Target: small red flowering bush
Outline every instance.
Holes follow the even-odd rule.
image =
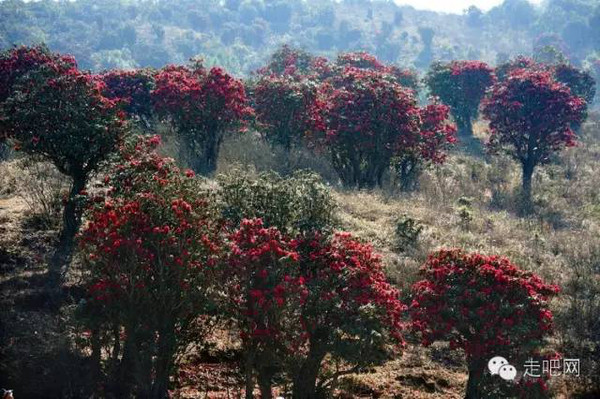
[[[554,79],[550,71],[520,69],[516,69],[503,81],[498,82],[492,89],[490,94],[483,104],[483,115],[488,120],[491,133],[489,145],[492,149],[504,149],[508,154],[521,163],[523,173],[522,178],[523,193],[526,207],[528,208],[531,200],[531,179],[536,166],[548,162],[551,155],[566,147],[575,145],[576,137],[572,129],[572,124],[582,123],[585,113],[585,101],[581,98],[573,95],[568,87]]]
[[[253,106],[258,124],[270,143],[282,146],[288,154],[294,146],[300,144],[305,136],[309,135],[314,131],[324,129],[322,115],[323,102],[320,98],[317,84],[313,81],[308,79],[300,79],[287,75],[281,76],[271,75],[260,78],[252,87],[251,94]]]
[[[285,238],[276,228],[265,228],[260,219],[243,219],[239,228],[229,236],[229,254],[224,265],[224,311],[241,335],[247,392],[252,392],[254,385],[254,371],[257,375],[262,398],[270,398],[273,376],[281,370],[283,361],[289,353],[290,343],[298,326],[296,311],[303,292],[302,282],[296,278],[298,255],[293,249],[290,240]]]
[[[221,143],[226,132],[237,127],[250,112],[243,83],[216,66],[207,71],[199,62],[188,66],[166,66],[155,75],[155,88],[151,93],[154,106],[158,116],[171,122],[176,129],[181,139],[182,156],[189,159],[192,169],[198,173],[211,174],[216,170],[218,155]],[[191,153],[186,157],[186,151]]]
[[[431,94],[440,98],[443,103],[449,106],[458,126],[459,134],[470,138],[473,134],[472,127],[472,121],[477,118],[480,104],[487,90],[495,82],[494,70],[482,61],[453,61],[447,64],[439,62],[433,64],[426,76],[425,81]]]
[[[81,218],[77,198],[84,190],[89,177],[110,154],[116,150],[125,129],[122,112],[117,101],[108,99],[102,95],[104,84],[93,76],[79,71],[75,68],[74,63],[69,63],[70,58],[46,54],[45,56],[62,60],[70,67],[67,69],[51,64],[29,71],[14,87],[11,95],[0,106],[2,130],[16,143],[16,148],[30,155],[39,157],[53,163],[59,171],[72,179],[70,194],[65,203],[63,218],[63,226],[60,236],[59,243],[50,268],[52,282],[59,283],[62,268],[68,266],[73,245],[73,239],[79,228]],[[34,54],[39,57],[38,50],[26,51],[22,49],[14,51],[19,54],[23,52],[28,56]],[[13,66],[20,70],[22,63],[16,62]]]
[[[130,118],[141,122],[148,128],[153,116],[153,110],[151,92],[154,87],[154,80],[153,71],[146,69],[139,69],[137,70],[116,70],[108,71],[100,76],[105,85],[103,92],[104,96],[111,99],[119,99],[125,104],[124,109]]]
[[[460,348],[464,350],[467,358],[469,377],[467,388],[467,397],[481,397],[481,379],[488,360],[495,356],[500,355],[515,362],[523,360],[544,344],[544,340],[552,331],[552,314],[548,306],[549,300],[560,291],[557,286],[547,284],[534,274],[519,269],[506,258],[469,253],[454,249],[440,251],[431,255],[421,270],[424,279],[414,284],[412,291],[412,302],[409,309],[414,329],[421,334],[423,344],[427,346],[436,341],[449,341],[451,349]]]
[[[87,215],[88,221],[79,237],[81,254],[84,260],[89,297],[89,302],[84,310],[89,325],[98,337],[98,341],[111,345],[111,358],[104,368],[108,375],[108,382],[117,397],[128,397],[132,391],[139,397],[166,398],[169,381],[174,365],[174,356],[181,347],[188,343],[191,327],[198,334],[199,317],[210,314],[214,302],[211,295],[221,248],[218,215],[193,175],[179,170],[172,160],[162,158],[153,151],[159,139],[152,137],[124,146],[121,161],[105,181],[108,189],[106,197],[97,197]]]
[[[348,67],[324,86],[326,134],[322,141],[331,154],[333,165],[345,185],[353,187],[373,187],[380,184],[393,159],[412,158],[411,162],[435,154],[436,161],[443,161],[442,151],[453,141],[454,129],[444,121],[431,125],[433,115],[442,116],[446,109],[435,104],[424,110],[419,109],[413,91],[403,87],[396,82],[394,77],[386,73]]]
[[[350,367],[350,372],[382,363],[399,352],[404,343],[402,336],[403,324],[401,320],[405,307],[399,299],[399,292],[387,282],[380,256],[375,253],[370,245],[362,243],[347,233],[339,233],[329,237],[317,233],[301,236],[294,242],[300,255],[299,276],[295,281],[301,288],[298,307],[301,328],[298,333],[298,341],[294,342],[290,359],[290,370],[294,384],[293,398],[315,398],[319,389],[325,389],[331,380],[323,379],[317,384],[322,362],[327,355],[343,361]]]

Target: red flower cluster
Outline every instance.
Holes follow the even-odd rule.
[[[383,72],[387,70],[387,67],[382,63],[374,56],[366,52],[363,51],[359,52],[343,53],[337,56],[336,65],[343,67],[351,67],[361,69],[365,69]]]
[[[300,143],[303,138],[311,133],[324,130],[324,124],[322,112],[324,104],[320,97],[317,84],[313,81],[306,79],[299,79],[289,76],[281,76],[270,75],[261,78],[254,86],[252,90],[253,107],[258,121],[267,138],[271,143],[280,145],[289,152],[293,145]]]
[[[132,117],[148,120],[152,117],[153,108],[150,94],[154,86],[153,74],[148,70],[141,69],[128,71],[120,70],[112,70],[101,75],[101,79],[105,83],[105,87],[103,91],[104,96],[111,99],[119,99],[125,102],[125,110],[131,118]]]
[[[45,46],[36,46],[34,47],[21,46],[0,52],[0,103],[4,102],[10,95],[13,89],[13,85],[22,77],[28,73],[37,69],[44,68],[53,73],[58,74],[64,73],[72,69],[77,69],[77,65],[75,60],[72,56],[66,55],[61,55],[50,52]]]
[[[412,70],[403,69],[394,65],[387,65],[378,60],[376,57],[366,52],[353,52],[351,53],[343,53],[338,56],[335,65],[337,68],[336,73],[341,74],[345,68],[354,68],[379,72],[387,74],[392,77],[398,83],[402,86],[416,91],[419,86],[419,78],[418,73]]]
[[[495,71],[496,76],[499,81],[505,81],[513,71],[519,69],[543,69],[542,65],[538,64],[531,58],[519,55],[516,58],[506,62],[498,66]]]
[[[401,86],[409,88],[416,91],[419,89],[420,83],[420,77],[416,71],[407,69],[403,69],[393,65],[387,66],[387,72],[396,78],[396,79]]]
[[[417,148],[416,152],[420,154],[420,157],[424,160],[439,164],[444,162],[447,155],[445,151],[450,145],[456,142],[456,127],[449,123],[449,107],[439,104],[429,104],[420,110],[421,127],[419,133],[417,143],[406,147],[411,148]]]
[[[541,345],[552,328],[552,314],[548,308],[548,300],[560,291],[557,286],[547,284],[534,274],[519,269],[506,258],[465,253],[460,250],[442,250],[430,256],[422,270],[425,279],[414,284],[410,312],[414,328],[422,334],[423,344],[428,345],[437,340],[448,340],[452,348],[460,347],[464,349],[469,359],[486,359],[502,347],[505,354],[530,352]]]
[[[380,256],[374,252],[371,245],[362,243],[347,233],[339,233],[330,239],[317,235],[301,238],[296,241],[296,246],[301,254],[301,265],[300,272],[308,293],[302,304],[301,322],[306,332],[307,342],[322,339],[329,343],[328,352],[347,360],[351,356],[343,350],[353,351],[351,347],[344,347],[343,342],[357,340],[361,341],[360,348],[353,349],[368,352],[369,345],[377,346],[384,343],[372,341],[358,331],[379,331],[383,340],[389,335],[397,346],[403,346],[402,331],[404,327],[401,318],[406,307],[399,301],[399,292],[387,282]],[[373,359],[363,359],[368,362]]]
[[[275,351],[277,345],[269,344],[293,331],[293,312],[298,303],[298,288],[302,286],[298,280],[291,277],[297,268],[298,254],[293,249],[290,241],[285,239],[276,228],[264,228],[261,219],[242,220],[240,228],[229,237],[229,248],[230,254],[225,265],[224,286],[227,292],[229,314],[236,320],[248,351]]]

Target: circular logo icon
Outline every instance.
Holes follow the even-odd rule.
[[[515,367],[509,364],[507,364],[502,366],[499,370],[499,374],[501,378],[507,381],[511,381],[515,379],[517,372]]]
[[[488,364],[488,368],[491,374],[494,375],[498,374],[501,367],[505,365],[508,365],[508,360],[500,356],[496,356],[489,360]]]

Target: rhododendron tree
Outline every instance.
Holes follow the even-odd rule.
[[[112,355],[106,366],[109,377],[108,385],[117,397],[129,397],[133,390],[138,397],[166,398],[170,375],[173,371],[175,355],[179,349],[189,343],[191,328],[196,335],[202,332],[199,316],[210,315],[215,303],[211,295],[221,248],[220,239],[221,226],[216,210],[193,174],[179,170],[172,160],[159,157],[154,150],[158,141],[157,136],[124,145],[118,164],[105,180],[107,190],[105,197],[96,197],[87,215],[88,221],[79,238],[90,298],[85,305],[86,322],[98,336],[97,341],[113,345],[105,350]]]
[[[315,231],[302,234],[292,241],[274,227],[266,228],[260,219],[244,219],[238,228],[229,237],[229,256],[223,270],[224,310],[241,334],[245,363],[246,397],[250,398],[256,374],[261,391],[261,397],[270,397],[273,377],[283,371],[294,381],[293,396],[300,398],[316,398],[318,388],[324,389],[330,380],[324,379],[317,385],[322,363],[327,355],[344,362],[351,367],[340,374],[356,372],[362,368],[380,364],[397,353],[403,345],[401,317],[405,307],[399,299],[399,292],[386,281],[380,257],[374,253],[372,247],[357,240],[348,234],[323,235]]]
[[[548,65],[543,63],[539,63],[527,57],[519,56],[518,57],[497,67],[496,72],[498,80],[502,81],[507,79],[513,72],[524,69],[532,71],[543,71],[551,73],[553,77],[556,81],[564,84],[570,89],[572,94],[585,100],[585,113],[581,122],[572,122],[573,130],[578,131],[581,123],[587,117],[587,107],[593,102],[596,92],[596,81],[591,73],[585,70],[576,67],[566,62],[563,62],[556,65]]]
[[[293,377],[293,398],[316,398],[318,388],[326,388],[331,379],[323,378],[317,386],[322,363],[326,356],[343,361],[349,368],[339,372],[337,376],[353,372],[382,363],[398,353],[404,343],[402,336],[403,324],[400,317],[406,308],[399,299],[399,292],[387,282],[380,256],[375,253],[370,245],[362,243],[347,233],[339,233],[330,238],[317,233],[303,236],[295,241],[300,258],[299,276],[295,283],[302,287],[298,305],[301,326],[293,343],[289,366]]]
[[[419,113],[416,102],[409,91],[396,83],[388,76],[377,72],[352,68],[347,68],[337,77],[333,87],[327,95],[325,113],[327,124],[327,133],[324,141],[332,156],[332,163],[343,183],[348,186],[371,187],[381,183],[384,173],[390,165],[391,159],[400,140],[418,130]]]
[[[325,114],[327,130],[323,142],[331,154],[333,166],[337,171],[343,183],[348,186],[369,187],[380,185],[392,159],[406,157],[410,154],[415,157],[436,154],[438,160],[444,159],[439,153],[445,147],[434,144],[441,136],[443,141],[452,142],[454,131],[441,121],[433,126],[425,126],[421,117],[430,113],[419,109],[413,91],[403,87],[389,74],[368,70],[364,70],[348,67],[324,87],[326,103]],[[439,151],[426,151],[425,147],[435,148]],[[429,109],[443,111],[437,105]]]
[[[243,83],[216,66],[207,71],[199,62],[188,66],[166,66],[155,75],[155,88],[152,92],[152,98],[157,114],[164,119],[170,121],[176,129],[181,139],[182,156],[188,158],[193,171],[204,174],[212,174],[216,169],[219,151],[225,133],[239,126],[242,120],[250,112],[247,106],[247,100]],[[188,151],[190,156],[185,156]]]
[[[530,356],[543,345],[546,337],[550,335],[552,328],[552,314],[549,308],[549,301],[559,290],[557,286],[547,284],[534,274],[518,268],[504,257],[486,256],[476,253],[466,253],[461,250],[440,250],[430,256],[420,271],[424,279],[414,284],[412,291],[412,302],[409,309],[414,329],[421,334],[423,344],[427,346],[436,341],[449,341],[451,349],[462,348],[466,355],[469,374],[465,398],[480,398],[484,389],[481,381],[489,359],[501,355],[517,364]]]
[[[273,75],[260,78],[251,88],[251,97],[257,120],[268,141],[272,144],[281,146],[288,155],[293,147],[301,143],[304,137],[317,130],[323,130],[322,110],[324,103],[320,98],[317,84],[313,81],[308,79],[298,79],[291,76],[283,76],[279,77]]]
[[[135,70],[113,70],[103,73],[101,77],[105,84],[103,95],[108,98],[113,99],[120,99],[124,104],[124,109],[129,117],[134,120],[142,123],[144,127],[149,128],[153,115],[153,109],[151,93],[154,87],[154,72],[148,69],[139,69]]]
[[[300,299],[305,291],[295,272],[297,268],[298,255],[293,249],[290,241],[284,237],[275,227],[265,228],[260,219],[243,219],[239,228],[229,236],[229,255],[225,263],[223,273],[224,306],[223,310],[240,333],[245,364],[246,398],[253,398],[254,374],[257,375],[262,398],[272,398],[272,385],[274,375],[281,370],[283,360],[287,356],[291,339],[298,326],[296,311]]]
[[[477,61],[453,61],[447,64],[439,62],[433,64],[427,74],[425,81],[431,94],[440,98],[443,103],[450,106],[452,114],[457,123],[459,135],[465,137],[473,136],[472,121],[477,118],[479,111],[479,106],[488,88],[493,84],[495,79],[493,69],[483,62]]]
[[[494,149],[504,149],[508,154],[521,163],[522,169],[522,187],[526,207],[529,208],[531,197],[531,182],[535,166],[548,162],[551,155],[566,147],[575,145],[576,137],[571,127],[574,124],[581,123],[585,113],[585,100],[573,95],[568,87],[554,80],[550,71],[517,69],[510,74],[509,78],[495,85],[483,106],[483,114],[488,121],[491,132],[489,146]]]
[[[16,148],[26,153],[52,162],[59,171],[73,179],[69,195],[65,200],[62,228],[57,249],[51,263],[50,272],[50,282],[60,283],[61,268],[68,266],[72,250],[74,237],[79,228],[81,218],[78,205],[78,197],[84,190],[89,177],[117,146],[124,132],[123,116],[117,101],[110,100],[102,96],[103,82],[90,75],[81,72],[73,67],[67,70],[49,66],[30,72],[16,85],[12,94],[1,106],[3,129],[16,144]]]

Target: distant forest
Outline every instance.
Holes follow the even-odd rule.
[[[575,65],[591,68],[600,57],[600,2],[596,0],[548,0],[540,6],[535,6],[524,0],[508,0],[487,12],[471,6],[462,15],[436,13],[397,5],[392,1],[348,0],[339,1],[325,0],[119,0],[36,1],[0,0],[0,48],[6,48],[16,44],[46,43],[52,50],[75,55],[82,68],[98,71],[115,68],[159,67],[169,63],[182,63],[194,56],[201,55],[207,65],[221,65],[236,75],[246,75],[265,63],[266,58],[281,44],[287,43],[327,57],[342,51],[365,50],[390,63],[425,70],[433,60],[478,59],[494,64],[516,54],[526,54],[547,62],[566,58]]]

